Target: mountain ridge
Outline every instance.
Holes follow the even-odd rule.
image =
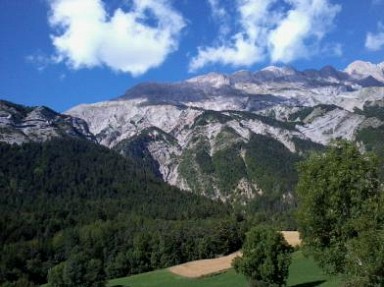
[[[165,181],[182,189],[204,194],[210,197],[233,201],[246,201],[277,190],[282,198],[289,198],[293,191],[293,182],[278,184],[279,178],[266,173],[251,159],[258,157],[258,153],[272,153],[275,157],[260,157],[268,165],[285,157],[291,165],[312,148],[318,149],[336,139],[356,140],[358,134],[365,129],[380,129],[384,122],[364,111],[369,107],[384,106],[384,83],[373,77],[376,70],[365,71],[365,77],[356,77],[354,72],[339,71],[328,65],[319,70],[299,71],[291,67],[270,67],[254,72],[242,70],[229,75],[214,73],[197,76],[177,83],[142,83],[130,89],[122,96],[109,101],[75,107],[66,112],[70,115],[84,119],[99,142],[124,154],[132,154],[133,142],[142,148],[140,154],[148,158],[148,164],[158,172]],[[272,164],[270,172],[286,176],[295,176],[292,167],[285,170]],[[279,152],[270,152],[267,146],[255,150],[255,145],[273,145]],[[130,144],[119,144],[128,140]]]
[[[384,82],[384,62],[382,62],[378,64],[374,64],[370,62],[366,62],[357,60],[357,61],[352,62],[344,71],[350,75],[357,78],[363,78],[369,76],[370,76],[381,82]]]
[[[95,137],[89,131],[88,126],[84,120],[66,115],[60,114],[45,106],[31,107],[27,107],[6,101],[0,100],[0,141],[6,142],[12,144],[14,143],[19,144],[29,142],[42,142],[57,137],[65,137],[80,138],[96,142],[95,141]]]
[[[172,83],[141,83],[131,88],[123,95],[112,100],[146,99],[151,103],[163,104],[167,103],[192,106],[208,109],[239,109],[248,103],[246,110],[254,111],[275,105],[276,101],[280,102],[286,105],[313,105],[325,103],[323,96],[340,96],[339,100],[334,99],[330,104],[336,104],[344,108],[349,108],[343,105],[342,98],[347,97],[352,92],[357,92],[367,88],[384,88],[384,71],[372,69],[373,64],[366,62],[368,66],[372,68],[358,74],[353,70],[347,68],[342,72],[330,66],[325,66],[319,70],[311,69],[299,71],[291,67],[282,67],[270,66],[255,72],[242,70],[231,74],[210,73],[190,78],[184,81]],[[218,104],[219,97],[224,97],[227,102],[226,106],[221,100],[222,107],[214,107],[213,100]],[[270,98],[261,100],[256,96],[269,96]],[[354,64],[355,68],[363,65],[359,61],[360,65]],[[374,67],[384,66],[384,62]],[[360,109],[364,103],[360,103]]]
[[[142,83],[128,90],[123,96],[107,101],[73,107],[62,115],[44,107],[29,108],[0,102],[0,141],[19,144],[30,141],[42,142],[55,137],[76,137],[93,141],[134,159],[153,174],[172,185],[190,191],[226,201],[241,202],[278,196],[279,200],[287,203],[292,196],[295,183],[294,164],[302,159],[309,151],[321,149],[336,139],[357,140],[362,149],[375,149],[380,143],[374,138],[380,136],[384,127],[384,83],[373,77],[382,64],[375,66],[370,63],[354,62],[351,67],[371,67],[364,70],[366,77],[356,76],[354,70],[340,71],[328,65],[319,70],[309,70],[299,71],[291,67],[279,67],[271,66],[255,72],[241,70],[230,75],[211,73],[174,83]]]

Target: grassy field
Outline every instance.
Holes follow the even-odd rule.
[[[223,273],[199,279],[188,279],[173,274],[166,270],[152,272],[129,277],[111,280],[108,285],[110,287],[191,287],[246,287],[247,283],[244,277],[235,273],[233,270]],[[304,257],[300,251],[293,254],[293,261],[290,270],[290,274],[288,282],[288,286],[295,287],[314,287],[318,286],[325,287],[336,287],[341,285],[341,281],[340,278],[327,276],[323,274],[317,265],[310,259]]]
[[[293,253],[293,260],[290,269],[288,282],[288,286],[295,287],[313,287],[317,286],[326,287],[337,287],[341,286],[341,278],[325,275],[312,259],[306,258],[303,255],[301,251]]]

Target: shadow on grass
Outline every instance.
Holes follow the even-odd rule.
[[[290,287],[315,287],[320,285],[324,283],[325,282],[327,281],[324,280],[318,280],[316,281],[304,283],[293,285]]]

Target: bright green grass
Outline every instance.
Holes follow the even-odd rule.
[[[333,276],[325,275],[320,268],[319,268],[312,258],[305,258],[301,251],[293,253],[292,263],[289,271],[288,286],[297,287],[314,287],[318,286],[325,287],[336,287],[341,286],[341,278]]]
[[[247,283],[244,277],[235,273],[233,270],[220,274],[199,279],[189,279],[174,275],[166,270],[161,270],[129,277],[116,279],[109,281],[108,287],[122,286],[127,287],[246,287]],[[313,260],[304,257],[300,251],[293,253],[293,260],[290,269],[290,273],[288,281],[288,286],[295,287],[315,287],[319,286],[324,287],[336,287],[341,285],[341,281],[340,278],[324,275],[320,269]]]
[[[174,275],[166,270],[160,270],[162,271],[157,271],[124,278],[116,279],[110,281],[108,286],[114,286],[145,287],[228,287],[246,287],[247,285],[244,277],[238,275],[232,270],[221,274],[200,279],[189,279]]]

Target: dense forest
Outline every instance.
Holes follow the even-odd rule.
[[[234,216],[231,206],[199,196],[182,192],[162,182],[135,162],[101,146],[82,140],[57,139],[44,143],[30,143],[19,146],[15,145],[0,144],[0,206],[2,213],[0,220],[0,286],[33,286],[48,282],[47,278],[60,286],[60,280],[74,286],[83,280],[103,283],[106,279],[138,273],[168,266],[191,260],[216,256],[238,250],[242,243],[246,227],[241,215]]]
[[[191,193],[185,193],[161,181],[158,174],[153,173],[152,162],[148,160],[148,155],[137,151],[120,153],[85,140],[57,139],[42,143],[31,143],[20,145],[11,145],[0,143],[0,206],[2,214],[0,218],[0,287],[30,286],[38,286],[49,281],[52,286],[105,286],[106,279],[136,274],[193,260],[218,256],[238,250],[242,245],[247,230],[252,226],[262,223],[272,224],[279,230],[297,227],[293,214],[297,204],[295,196],[281,199],[281,190],[292,190],[297,183],[297,172],[293,166],[307,156],[291,154],[283,145],[262,136],[252,136],[245,157],[245,163],[253,172],[246,175],[250,177],[258,177],[260,186],[271,191],[250,201],[247,205],[231,205]],[[245,173],[243,161],[238,160],[238,145],[210,157],[202,141],[195,155],[198,164],[204,167],[204,175],[218,170],[229,191],[239,176]],[[379,177],[383,179],[382,142],[377,140],[380,130],[363,129],[356,137],[365,144],[367,151],[373,151],[379,155]],[[296,141],[301,150],[323,150],[322,146],[313,146],[304,141]],[[276,166],[275,158],[280,158],[285,165]],[[138,143],[126,143],[133,147]]]

